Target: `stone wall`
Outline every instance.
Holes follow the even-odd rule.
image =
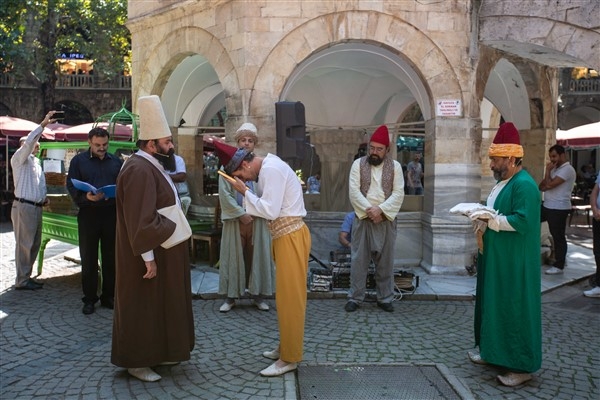
[[[123,103],[127,104],[131,104],[131,91],[119,89],[67,89],[55,88],[55,103],[66,101],[79,103],[84,106],[90,113],[94,119],[104,114],[117,111],[121,109]],[[13,116],[20,118],[37,122],[41,121],[44,116],[43,103],[38,90],[34,88],[2,88],[0,91],[0,102],[7,106]]]
[[[517,39],[512,30],[516,25],[506,25],[503,32],[498,22],[513,10],[494,5],[507,2],[458,0],[438,1],[251,1],[166,2],[131,0],[128,5],[133,44],[134,100],[143,95],[162,93],[175,67],[190,54],[200,54],[213,67],[223,88],[228,117],[224,128],[228,140],[241,122],[252,121],[261,133],[261,152],[274,152],[276,148],[274,103],[280,100],[290,78],[304,61],[331,46],[358,43],[384,49],[404,62],[413,71],[411,92],[418,102],[425,121],[425,193],[421,207],[416,211],[402,211],[398,217],[399,234],[396,243],[396,263],[402,265],[419,264],[431,273],[460,273],[470,264],[476,247],[470,224],[463,218],[449,215],[448,210],[458,202],[476,202],[483,198],[482,179],[489,181],[489,172],[485,174],[486,149],[495,132],[488,131],[483,135],[481,108],[488,79],[498,61],[506,57],[523,76],[525,104],[531,110],[530,123],[523,131],[527,165],[536,177],[538,165],[543,165],[545,151],[556,125],[556,75],[551,67],[543,68],[522,54],[512,54],[481,43],[480,31],[489,38]],[[331,138],[314,134],[310,141],[319,149],[325,184],[328,177],[331,190],[317,197],[305,197],[310,212],[307,220],[313,236],[313,249],[322,258],[337,241],[337,231],[349,204],[344,201],[348,148],[356,145],[352,136],[340,138],[330,131]],[[588,27],[575,25],[566,7],[564,16],[544,15],[539,25],[543,27],[554,24],[563,33],[565,24],[554,21],[569,21],[574,27],[569,33],[594,38],[595,33]],[[539,43],[586,60],[585,46],[574,46],[575,36],[559,47],[561,36],[548,33],[548,40]],[[461,116],[436,116],[436,102],[441,99],[457,99],[462,103]],[[523,34],[534,32],[529,5],[518,8]],[[330,212],[322,212],[323,199],[340,197]],[[501,116],[493,114],[485,123],[496,128]],[[571,2],[560,0],[546,5],[559,8]]]

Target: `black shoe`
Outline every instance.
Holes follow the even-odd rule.
[[[37,290],[42,289],[42,285],[38,284],[31,280],[28,280],[26,284],[21,286],[16,286],[15,289],[18,290]]]
[[[43,287],[44,283],[44,282],[33,280],[35,279],[29,279],[29,282],[31,282],[35,284],[36,285],[40,286],[40,288]]]
[[[88,315],[94,313],[95,309],[94,304],[92,303],[85,303],[82,310],[83,314]]]
[[[357,310],[359,307],[357,303],[352,301],[348,301],[345,306],[345,311],[349,312],[353,312]]]
[[[105,298],[107,299],[101,299],[100,302],[101,306],[110,309],[114,309],[114,300],[110,298]]]
[[[393,312],[394,310],[394,309],[391,303],[385,303],[377,302],[377,306],[387,312]]]

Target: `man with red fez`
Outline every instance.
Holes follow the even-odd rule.
[[[354,221],[352,225],[351,260],[351,285],[345,310],[349,312],[356,311],[365,298],[367,274],[371,260],[375,262],[375,273],[377,305],[386,312],[393,312],[394,288],[393,268],[394,264],[394,249],[396,237],[396,216],[400,209],[404,198],[404,179],[401,165],[388,156],[390,141],[387,127],[383,125],[378,127],[371,137],[366,155],[355,160],[352,165],[349,178],[349,198],[355,212]]]
[[[233,188],[245,197],[244,201],[246,213],[269,220],[269,230],[272,236],[273,260],[276,266],[275,282],[276,300],[280,338],[279,346],[273,350],[263,352],[264,357],[277,360],[271,365],[259,372],[263,376],[277,376],[296,369],[303,356],[304,329],[307,297],[306,280],[311,242],[310,232],[302,219],[306,214],[300,181],[293,170],[277,156],[270,154],[264,157],[259,157],[245,148],[238,149],[219,142],[215,142],[216,151],[226,173],[233,176],[234,181],[229,181]],[[250,190],[246,185],[246,181],[254,181],[254,190]]]
[[[523,148],[520,144],[519,134],[513,123],[504,123],[499,128],[489,149],[490,167],[497,182],[487,200],[487,206],[496,210],[498,214],[492,219],[475,219],[476,228],[483,231],[483,251],[478,254],[476,297],[474,324],[475,345],[479,347],[479,352],[468,351],[468,358],[476,364],[493,364],[507,370],[506,374],[497,377],[502,384],[508,386],[517,386],[531,379],[531,374],[541,367],[541,311],[540,270],[541,266],[540,251],[541,242],[540,213],[541,198],[537,185],[528,172],[522,169]]]
[[[125,162],[117,180],[116,208],[117,212],[116,255],[116,277],[111,362],[128,370],[129,374],[143,381],[153,382],[162,378],[150,367],[176,364],[190,359],[190,354],[195,344],[194,322],[191,298],[191,276],[187,235],[177,235],[179,224],[163,214],[164,209],[179,210],[183,220],[180,224],[186,224],[176,188],[167,171],[175,169],[174,147],[170,130],[159,97],[153,95],[138,98],[140,133],[137,145],[139,150]],[[168,240],[172,237],[178,236],[178,240]]]

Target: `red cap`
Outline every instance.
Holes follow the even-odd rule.
[[[238,149],[238,148],[231,146],[219,141],[214,141],[215,150],[219,159],[219,163],[224,166],[224,169],[226,173],[230,174],[237,169],[241,163],[243,159],[249,152],[248,150],[242,148]]]
[[[515,144],[520,145],[520,140],[519,133],[517,129],[512,122],[504,122],[499,128],[493,140],[493,143],[498,144]]]
[[[488,154],[491,157],[514,157],[521,158],[524,156],[524,152],[523,148],[520,144],[520,137],[517,129],[511,121],[501,124],[498,130],[489,149]]]
[[[389,147],[390,142],[388,129],[386,125],[381,125],[381,126],[377,128],[371,137],[370,142],[375,142],[383,145],[387,147]]]

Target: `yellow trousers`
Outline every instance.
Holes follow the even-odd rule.
[[[280,339],[280,359],[288,363],[301,361],[303,356],[303,347],[307,293],[306,283],[307,279],[308,261],[311,245],[311,237],[307,226],[303,225],[301,229],[273,240],[273,255],[276,267],[276,301]]]

